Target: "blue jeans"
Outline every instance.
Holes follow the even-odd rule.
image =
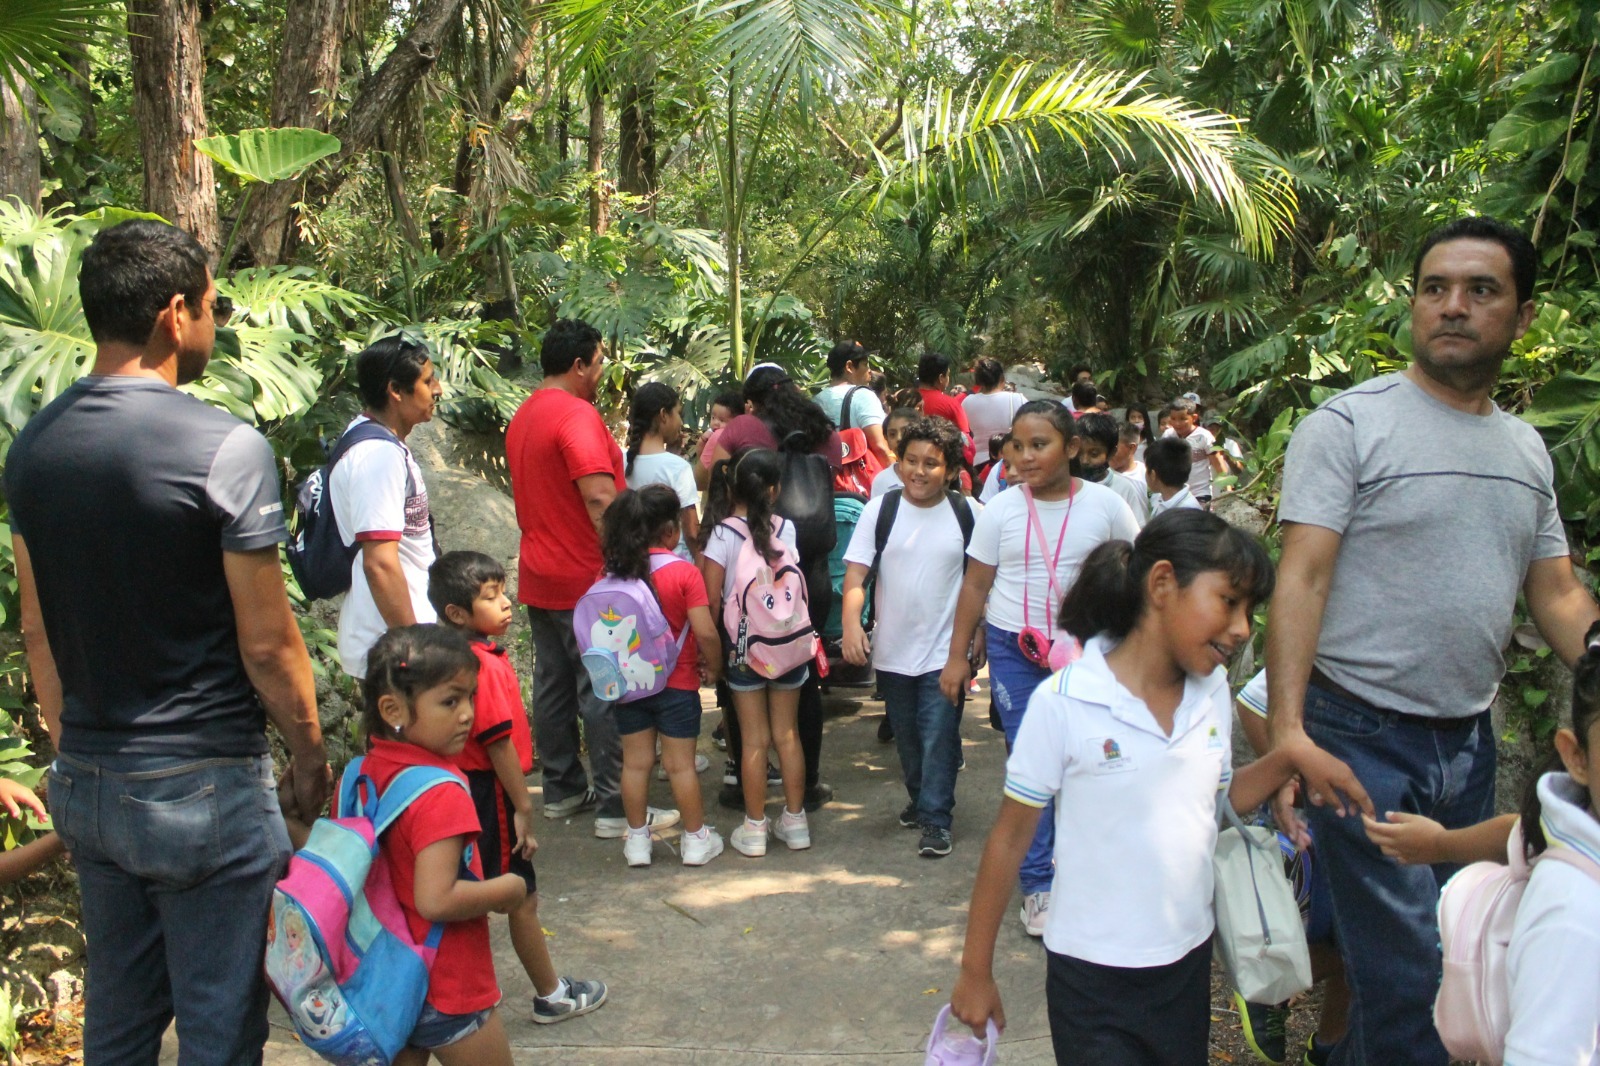
[[[188,757],[60,754],[49,772],[49,810],[79,876],[88,952],[84,1060],[97,1066],[157,1063],[164,1031],[176,1015],[181,1066],[260,1064],[268,1031],[263,963],[267,920],[273,886],[284,875],[291,849],[278,805],[271,761],[268,756],[198,759]]]
[[[1001,719],[1008,755],[1014,742],[1030,697],[1035,689],[1050,676],[1051,670],[1035,665],[1024,656],[1018,646],[1018,634],[986,624],[988,662],[991,686],[991,697]],[[1020,889],[1024,895],[1050,890],[1053,879],[1054,805],[1053,801],[1043,809],[1034,838],[1022,862],[1019,873]]]
[[[906,789],[922,824],[947,830],[951,829],[956,779],[961,755],[960,710],[945,699],[939,687],[939,670],[915,676],[879,671],[876,678],[894,734]]]
[[[1369,839],[1358,816],[1340,818],[1334,808],[1310,806],[1307,816],[1330,890],[1335,931],[1352,997],[1348,1036],[1338,1044],[1331,1062],[1344,1066],[1447,1066],[1449,1060],[1432,1023],[1432,1006],[1441,979],[1442,962],[1436,911],[1441,886],[1458,866],[1405,866],[1385,857]],[[1307,733],[1317,745],[1346,762],[1368,793],[1380,818],[1386,810],[1423,814],[1454,830],[1492,817],[1496,761],[1495,740],[1488,712],[1463,720],[1457,728],[1437,729],[1340,697],[1313,685],[1306,694],[1304,717]]]

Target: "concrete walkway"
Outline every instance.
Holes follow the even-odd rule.
[[[968,897],[985,835],[998,807],[1004,742],[988,725],[987,691],[969,701],[962,730],[968,767],[959,778],[953,854],[934,861],[917,856],[917,833],[899,827],[895,817],[906,801],[894,748],[875,740],[882,704],[829,700],[822,777],[835,786],[836,799],[812,817],[813,848],[791,853],[777,841],[764,859],[748,859],[729,848],[706,868],[684,868],[677,859],[677,829],[666,831],[649,869],[629,869],[620,842],[593,838],[592,816],[538,823],[541,914],[558,972],[607,981],[609,1004],[591,1015],[554,1026],[538,1026],[530,1020],[531,989],[511,950],[503,919],[491,915],[503,1011],[518,1063],[578,1066],[708,1066],[712,1064],[920,1064],[927,1033],[956,976]],[[1052,1062],[1044,1003],[1044,951],[1013,919],[1003,926],[996,968],[1010,1021],[1001,1048],[1008,1065]],[[713,709],[705,717],[701,749],[713,763],[702,779],[709,821],[727,836],[739,815],[716,806],[723,756],[708,739],[719,717]],[[292,1066],[320,1061],[298,1046],[282,1012],[275,1008],[267,1064]],[[672,806],[665,782],[652,783],[652,803]]]

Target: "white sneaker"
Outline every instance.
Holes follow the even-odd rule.
[[[651,862],[651,855],[653,842],[649,829],[638,832],[630,831],[625,835],[623,852],[628,866],[633,867],[649,866]]]
[[[1041,891],[1025,895],[1023,902],[1020,917],[1027,933],[1034,937],[1042,937],[1046,925],[1051,895],[1049,891]]]
[[[601,839],[620,839],[628,833],[629,825],[626,817],[596,817],[595,822],[594,835]],[[660,830],[676,825],[681,818],[677,810],[647,807],[644,828],[650,831]]]
[[[697,775],[705,772],[710,767],[709,759],[704,755],[697,753],[694,760],[695,771]],[[658,763],[656,770],[656,779],[659,781],[668,781],[668,775],[665,767]]]
[[[791,813],[786,810],[774,826],[773,835],[787,845],[790,850],[803,850],[812,846],[806,814],[803,810],[796,814]]]
[[[706,826],[705,835],[701,837],[687,833],[682,836],[681,856],[683,866],[704,866],[724,850],[724,842],[722,836],[714,829]]]
[[[749,857],[763,857],[766,853],[769,822],[766,818],[754,825],[746,818],[732,833],[730,839],[733,847],[741,853]]]

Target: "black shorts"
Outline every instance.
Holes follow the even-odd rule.
[[[537,891],[536,875],[532,862],[515,851],[514,807],[493,770],[466,770],[468,784],[481,829],[480,835],[475,843],[486,879],[509,873],[519,874],[525,882],[529,896]]]
[[[1049,951],[1046,995],[1052,1041],[1058,1066],[1205,1066],[1209,1061],[1211,940],[1171,964],[1145,968],[1127,968],[1099,965]]]

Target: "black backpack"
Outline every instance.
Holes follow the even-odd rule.
[[[781,446],[779,452],[782,463],[781,484],[773,512],[795,523],[797,539],[797,551],[804,570],[815,560],[826,559],[837,543],[837,532],[834,508],[834,479],[832,467],[824,456],[808,451],[797,451]],[[792,433],[785,446],[797,435]]]
[[[404,445],[387,427],[369,420],[348,429],[336,442],[325,465],[307,477],[297,492],[293,520],[293,538],[286,550],[289,563],[307,601],[334,597],[348,591],[351,586],[353,560],[359,548],[356,543],[345,545],[339,532],[328,487],[334,467],[354,445],[371,440],[388,440],[404,452]],[[407,497],[414,492],[414,482],[407,463]]]
[[[897,488],[885,494],[874,528],[874,558],[863,585],[867,595],[867,617],[864,624],[867,629],[871,629],[875,620],[876,598],[874,592],[882,555],[887,546],[893,525],[901,502],[902,490]],[[964,549],[969,546],[975,524],[975,520],[970,507],[960,492],[947,489],[946,498],[952,508],[961,531]],[[963,572],[967,568],[965,554],[963,560]]]

